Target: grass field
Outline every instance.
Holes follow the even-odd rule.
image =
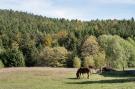
[[[94,74],[90,75],[90,79],[86,79],[86,75],[85,78],[77,79],[76,80],[75,75],[76,69],[71,68],[53,68],[36,67],[32,68],[10,68],[0,69],[0,89],[135,89],[135,77],[133,76],[125,75],[123,76],[121,72],[119,76],[117,73],[117,76],[113,75],[113,74],[109,76],[110,75],[102,75]]]

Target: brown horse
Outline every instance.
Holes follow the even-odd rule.
[[[79,80],[81,75],[84,76],[84,74],[87,74],[87,78],[89,79],[89,74],[98,73],[100,73],[100,69],[96,69],[95,67],[91,66],[90,66],[87,68],[82,67],[77,70],[76,75],[76,76]]]
[[[89,72],[90,72],[89,68],[79,68],[76,73],[77,78],[79,79],[81,75],[85,74],[86,73],[87,74],[87,78],[89,78]]]
[[[87,78],[89,79],[89,74],[91,73],[90,68],[79,68],[76,73],[76,77],[79,79],[81,75],[87,74]]]

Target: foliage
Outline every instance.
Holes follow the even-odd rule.
[[[70,33],[68,35],[59,39],[58,41],[61,47],[62,46],[63,46],[67,49],[71,51],[76,49],[77,38],[76,38],[74,34]]]
[[[80,58],[76,57],[74,57],[73,62],[73,67],[76,68],[80,68],[81,66],[81,62]]]
[[[96,37],[92,36],[89,36],[84,42],[81,49],[82,53],[80,54],[84,57],[92,55],[97,54],[99,50],[99,46],[97,40],[96,42]]]
[[[22,48],[23,54],[25,58],[25,62],[26,66],[39,66],[40,62],[39,56],[39,52],[37,48],[35,47],[29,47],[31,48],[26,47],[24,48]]]
[[[51,35],[47,34],[49,35],[46,35],[43,41],[44,46],[51,46],[52,44],[52,39]]]
[[[24,57],[22,53],[23,52],[18,51],[20,50],[14,49],[8,49],[10,50],[5,50],[7,51],[3,53],[0,57],[1,58],[3,62],[6,67],[20,67],[25,66],[25,62]]]
[[[101,67],[105,65],[105,52],[102,50],[101,49],[100,45],[98,44],[97,39],[95,36],[89,36],[84,42],[82,45],[82,47],[81,52],[82,50],[81,54],[83,58],[84,56],[83,65],[84,67],[93,66],[97,67]]]
[[[94,56],[93,58],[95,59],[93,59],[96,67],[99,68],[100,68],[106,65],[106,63],[105,56],[106,56],[104,51],[101,51],[101,52],[95,55]]]
[[[42,60],[44,64],[42,65],[47,66],[51,66],[56,67],[60,66],[58,67],[65,66],[66,59],[68,59],[68,51],[63,47],[56,47],[52,48],[48,47],[45,47],[40,53],[41,60]]]
[[[122,68],[125,69],[123,68],[128,67],[131,62],[130,60],[134,60],[134,57],[135,53],[133,52],[135,49],[135,47],[130,43],[126,40],[125,40],[118,36],[104,35],[103,35],[98,38],[99,40],[100,45],[104,48],[107,56],[106,57],[108,58],[106,58],[108,62],[108,66],[110,66],[118,68]],[[135,61],[132,61],[132,63],[135,63]]]
[[[23,57],[21,58],[25,59],[25,65],[28,66],[64,66],[68,64],[69,65],[73,64],[73,60],[75,56],[77,56],[83,61],[86,59],[85,61],[89,61],[87,57],[91,56],[92,57],[93,57],[95,67],[96,66],[100,66],[104,64],[104,63],[109,66],[121,68],[124,67],[134,67],[135,65],[135,51],[134,53],[135,45],[135,23],[134,18],[132,18],[128,20],[94,20],[88,21],[72,20],[53,18],[49,18],[41,16],[30,14],[25,12],[21,12],[10,10],[0,10],[0,57],[1,55],[3,60],[4,59],[3,63],[5,62],[7,55],[10,55],[12,49],[16,49],[16,53],[18,51]],[[12,64],[12,61],[8,59],[8,64]],[[61,50],[66,50],[64,55],[61,52]],[[70,54],[71,58],[67,57],[68,53],[72,53]],[[10,58],[14,60],[13,58],[8,56],[8,58]],[[103,50],[105,53],[101,54]],[[83,63],[87,64],[87,62],[82,62]],[[104,55],[105,57],[105,63],[104,61]],[[18,56],[17,59],[21,59]],[[100,56],[102,60],[102,62],[101,63]],[[4,55],[2,55],[3,53],[4,51]],[[50,52],[50,54],[48,53],[46,52]],[[46,48],[49,47],[51,48]]]
[[[93,56],[88,56],[84,58],[83,63],[83,67],[95,66],[95,65],[94,61]]]
[[[0,62],[0,68],[3,68],[4,66],[3,62],[2,61],[1,59]]]

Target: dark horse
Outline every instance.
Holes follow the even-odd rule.
[[[79,79],[81,75],[86,74],[87,74],[87,78],[89,79],[89,74],[93,72],[91,70],[95,68],[92,66],[87,67],[89,68],[84,68],[82,67],[78,69],[76,73],[76,77]]]
[[[102,72],[107,72],[116,71],[116,70],[110,67],[102,67],[101,73]]]

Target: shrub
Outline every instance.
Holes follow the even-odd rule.
[[[32,47],[28,48],[23,48],[22,50],[23,54],[25,57],[25,65],[29,67],[32,66],[39,66],[40,62],[39,57],[39,52],[37,48],[35,47]]]
[[[23,52],[18,51],[20,50],[14,49],[8,49],[7,51],[2,54],[1,58],[3,62],[6,67],[18,67],[25,66],[25,62],[24,57],[22,53]]]
[[[0,68],[3,68],[4,66],[3,62],[0,60]]]
[[[96,55],[94,55],[94,59],[93,59],[95,63],[94,63],[97,68],[99,68],[103,66],[105,66],[106,62],[105,57],[105,52],[103,52],[105,51],[101,52]]]
[[[41,65],[42,64],[44,66],[61,67],[66,65],[66,62],[68,58],[68,51],[63,47],[56,47],[52,48],[48,47],[46,47],[42,50],[41,50],[40,54],[40,58],[42,61]]]
[[[94,66],[94,61],[92,56],[88,56],[84,58],[83,62],[83,66],[86,67],[90,66]]]
[[[81,67],[81,62],[80,58],[76,57],[75,57],[73,61],[73,67],[77,68]]]

